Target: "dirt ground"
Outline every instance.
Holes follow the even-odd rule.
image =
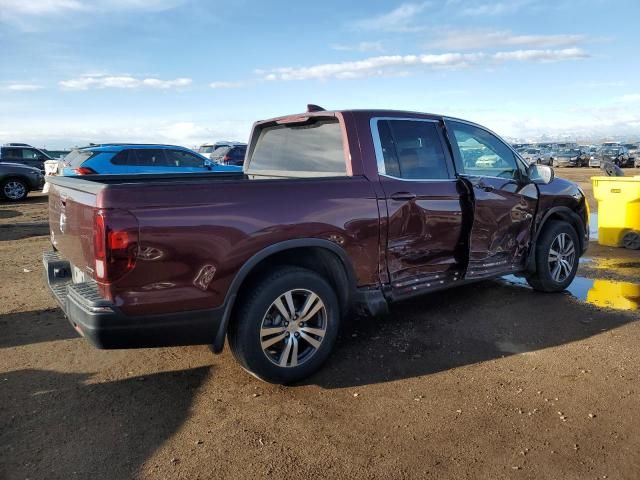
[[[640,302],[637,285],[618,281],[640,283],[640,253],[592,245],[580,268],[575,290],[561,294],[538,294],[512,280],[487,281],[394,305],[388,318],[354,318],[345,323],[337,346],[327,366],[302,385],[288,387],[272,386],[252,378],[235,363],[228,349],[216,357],[204,346],[163,349],[99,351],[80,338],[68,324],[43,284],[40,253],[48,248],[45,196],[35,195],[20,204],[0,203],[0,436],[0,479],[129,479],[283,478],[620,479],[640,479],[640,313],[632,307]],[[561,169],[559,175],[584,181],[595,171]],[[601,308],[603,290],[613,308]]]

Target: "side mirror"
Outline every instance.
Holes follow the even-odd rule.
[[[528,170],[528,177],[532,183],[545,185],[551,183],[555,176],[554,171],[552,167],[546,165],[532,164]]]

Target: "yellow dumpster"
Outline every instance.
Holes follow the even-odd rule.
[[[595,280],[592,287],[587,294],[587,302],[597,306],[622,310],[640,310],[640,285],[626,282],[616,282],[604,280]]]
[[[640,176],[630,177],[615,177],[599,176],[592,178],[594,195],[598,203],[598,244],[608,246],[622,246],[633,249],[640,249]]]

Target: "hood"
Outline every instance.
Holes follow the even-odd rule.
[[[8,166],[12,168],[24,169],[25,170],[41,173],[41,170],[35,167],[33,167],[26,165],[18,163],[8,162],[1,162],[0,160],[0,167],[4,166]]]

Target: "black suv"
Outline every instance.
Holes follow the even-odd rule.
[[[47,160],[52,160],[51,156],[37,148],[27,145],[10,144],[0,147],[0,162],[9,163],[17,163],[37,168],[44,172],[44,162]]]

